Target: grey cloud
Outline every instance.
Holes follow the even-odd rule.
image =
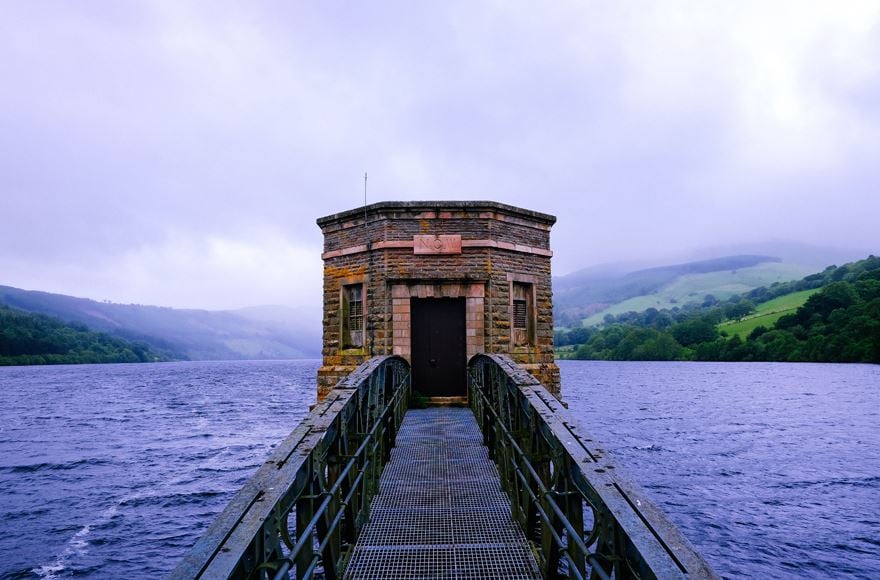
[[[139,256],[173,256],[175,240],[182,240],[179,261],[210,239],[257,245],[260,232],[272,232],[274,252],[312,250],[321,243],[313,218],[360,204],[363,170],[369,170],[369,199],[494,199],[559,215],[553,234],[557,274],[602,261],[659,259],[721,245],[775,238],[826,243],[875,249],[880,243],[873,216],[880,214],[876,162],[880,138],[876,102],[880,73],[865,67],[878,36],[863,35],[859,15],[840,19],[832,33],[817,28],[815,43],[777,55],[768,51],[767,58],[791,57],[790,83],[777,87],[747,76],[756,65],[742,48],[752,39],[720,37],[727,29],[750,24],[704,7],[695,16],[673,1],[654,14],[635,5],[557,4],[550,6],[462,2],[427,5],[403,2],[359,4],[107,3],[84,5],[4,4],[0,20],[0,75],[7,90],[0,92],[0,268],[15,275],[7,284],[41,283],[63,291],[66,282],[46,274],[104,268],[91,284],[83,273],[75,289],[94,296],[149,301],[151,288],[178,283],[182,295],[197,296],[200,280],[186,277],[183,261],[163,273],[158,257],[126,283],[112,273]],[[255,303],[277,299],[228,274],[235,268],[224,262],[212,282],[231,276],[229,296],[239,287]],[[856,56],[847,61],[830,50],[823,59],[812,58],[830,36]],[[686,24],[667,30],[664,9]],[[741,12],[762,15],[761,3],[743,3]]]

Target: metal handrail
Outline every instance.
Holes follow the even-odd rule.
[[[396,356],[381,356],[370,359],[341,381],[294,430],[218,516],[171,575],[171,579],[212,578],[311,578],[322,568],[325,578],[334,579],[341,576],[361,528],[368,519],[370,500],[378,489],[379,479],[406,411],[410,392],[410,375],[408,361]],[[288,521],[291,516],[295,517],[293,534]]]
[[[593,438],[579,428],[565,407],[532,376],[505,355],[475,355],[468,364],[469,401],[511,502],[513,514],[524,530],[535,551],[544,578],[716,578],[714,572],[670,520],[646,498],[641,490],[621,476],[605,452],[594,445]]]

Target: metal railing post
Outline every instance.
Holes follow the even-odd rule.
[[[312,578],[320,566],[326,579],[341,578],[351,550],[368,516],[370,501],[377,490],[379,478],[406,410],[409,393],[409,364],[395,355],[371,358],[345,378],[328,394],[275,450],[269,460],[251,477],[172,573],[172,579],[205,578]],[[292,515],[295,537],[291,538],[288,520]]]
[[[623,478],[604,452],[589,445],[592,439],[579,429],[567,410],[533,377],[506,356],[481,354],[471,358],[468,369],[470,405],[476,416],[491,457],[497,465],[503,486],[510,499],[515,519],[520,523],[537,556],[543,578],[561,577],[601,579],[654,578],[716,578],[710,567],[670,521],[631,483]],[[586,529],[585,508],[592,514],[590,529]]]

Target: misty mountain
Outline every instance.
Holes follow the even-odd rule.
[[[66,323],[56,318],[41,314],[29,313],[0,304],[0,365],[84,364],[156,362],[168,360],[166,356],[156,352],[146,343],[128,341],[119,337],[89,330],[81,323]]]
[[[641,311],[651,307],[664,308],[702,301],[708,293],[720,299],[758,287],[801,278],[815,270],[809,266],[783,263],[780,258],[766,255],[736,255],[623,272],[612,267],[589,268],[553,279],[556,326],[577,326],[584,321],[588,324],[601,322],[601,317],[608,313],[616,314],[627,311]]]
[[[573,304],[616,303],[632,297],[651,293],[682,275],[739,269],[756,265],[765,262],[781,262],[778,257],[746,255],[725,257],[673,265],[656,267],[632,271],[622,271],[609,266],[587,268],[561,277],[554,278],[554,301],[559,306],[565,307]]]
[[[818,271],[830,265],[840,265],[862,259],[866,255],[877,253],[877,248],[846,248],[823,246],[792,241],[777,241],[731,244],[706,248],[688,256],[687,260],[704,260],[724,256],[748,254],[767,255],[775,256],[781,259],[784,263],[808,266]]]
[[[259,307],[234,311],[213,311],[103,302],[57,294],[0,286],[0,303],[23,311],[57,317],[63,321],[81,323],[90,329],[103,332],[129,340],[145,342],[159,352],[174,358],[197,360],[310,358],[319,356],[321,347],[320,325],[314,324],[315,317],[302,312],[278,306]]]

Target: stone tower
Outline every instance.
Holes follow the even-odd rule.
[[[413,389],[429,397],[466,397],[466,362],[480,352],[509,354],[555,394],[560,395],[559,369],[554,363],[550,231],[556,217],[495,202],[475,201],[416,202],[381,202],[317,219],[324,236],[323,323],[323,364],[318,373],[319,400],[342,378],[368,357],[391,353],[405,357],[412,365]]]

